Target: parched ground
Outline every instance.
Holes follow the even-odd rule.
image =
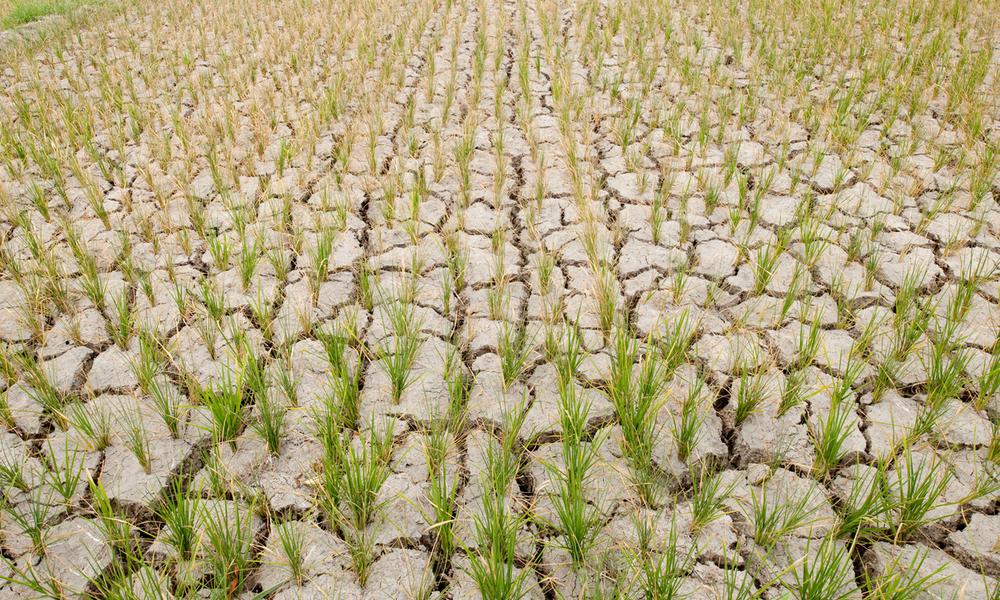
[[[62,23],[39,44],[12,39],[0,52],[0,573],[2,598],[600,598],[997,599],[1000,595],[1000,107],[1000,7],[995,0],[670,2],[578,0],[417,0],[406,4],[331,0],[142,1],[103,7],[100,18]]]

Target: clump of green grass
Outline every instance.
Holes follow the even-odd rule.
[[[211,430],[214,440],[218,443],[235,440],[244,423],[244,400],[241,387],[228,372],[222,376],[217,384],[205,387],[199,391],[200,399],[202,403],[208,410],[211,421]]]
[[[678,457],[683,461],[688,461],[699,440],[700,429],[704,418],[700,412],[702,401],[701,395],[704,388],[704,381],[699,375],[695,375],[695,379],[689,387],[688,392],[681,405],[680,416],[673,416],[670,427],[675,441]]]
[[[725,514],[724,503],[731,494],[735,486],[735,482],[727,486],[723,486],[723,481],[721,475],[709,473],[709,468],[701,467],[697,477],[692,476],[693,487],[691,497],[691,521],[690,530],[694,532],[711,523]]]
[[[954,475],[949,466],[941,459],[935,456],[927,459],[913,453],[908,446],[896,460],[891,476],[893,480],[887,488],[894,509],[892,526],[894,531],[893,538],[897,541],[909,539],[914,533],[926,524],[933,522],[932,512],[943,504],[941,496]]]
[[[0,29],[6,29],[33,22],[48,16],[64,14],[78,7],[89,3],[89,0],[15,0],[11,5],[10,9],[4,16],[0,17]]]
[[[562,467],[548,466],[555,482],[554,491],[552,498],[564,544],[575,567],[583,564],[600,530],[600,516],[598,508],[588,501],[585,488],[594,466],[599,459],[599,450],[607,434],[607,429],[603,429],[590,440],[585,439],[590,403],[577,394],[575,381],[560,377],[559,384],[559,406],[562,437]]]
[[[114,297],[111,304],[111,318],[107,324],[107,329],[109,334],[115,343],[122,349],[127,349],[130,340],[133,334],[134,327],[135,313],[129,297],[131,293],[127,288]]]
[[[622,432],[622,451],[626,458],[640,498],[646,505],[653,505],[657,502],[658,474],[653,464],[654,447],[659,437],[661,427],[656,416],[664,402],[664,396],[667,379],[666,364],[653,346],[648,343],[641,357],[638,341],[625,326],[616,330],[613,336],[613,352],[607,385],[608,393]]]
[[[81,403],[74,403],[69,410],[69,422],[76,430],[82,434],[91,449],[100,451],[112,444],[112,428],[111,419],[108,411],[102,407],[88,406]]]
[[[276,525],[276,532],[279,544],[279,548],[284,560],[284,566],[288,569],[292,582],[296,585],[302,585],[305,579],[305,563],[308,550],[305,545],[305,535],[296,522],[292,521],[286,521]]]
[[[764,486],[759,494],[751,487],[751,509],[748,520],[752,523],[754,541],[765,550],[773,548],[781,538],[810,523],[818,505],[814,504],[813,493],[808,493],[796,498],[779,498],[769,497],[768,487]]]
[[[152,457],[148,434],[141,413],[136,409],[130,407],[122,406],[120,417],[125,427],[125,443],[147,474],[151,472],[152,466]]]
[[[65,598],[65,593],[63,583],[50,575],[47,569],[37,569],[32,562],[15,561],[3,555],[0,559],[8,572],[0,577],[3,581],[32,592],[43,598]]]
[[[662,356],[664,375],[667,378],[675,372],[688,358],[688,352],[697,331],[697,323],[693,322],[686,308],[675,318],[670,321],[662,338],[657,340],[658,344],[662,349]]]
[[[457,469],[450,470],[448,457],[454,446],[453,437],[449,428],[451,421],[438,419],[433,422],[430,432],[426,435],[424,449],[430,484],[428,495],[433,511],[433,532],[435,539],[435,547],[444,560],[449,560],[455,553],[458,543],[454,528],[457,505],[459,482]]]
[[[167,491],[157,507],[157,514],[164,523],[165,541],[177,551],[177,556],[182,560],[189,560],[195,556],[200,543],[200,535],[197,524],[200,505],[197,494],[190,494],[177,480]]]
[[[407,387],[413,382],[412,369],[423,341],[420,331],[421,324],[417,317],[412,304],[395,301],[385,304],[384,309],[391,331],[389,338],[378,344],[375,351],[380,364],[390,382],[392,402],[398,403]]]
[[[816,459],[813,466],[813,471],[816,476],[821,479],[828,477],[831,471],[839,465],[845,454],[845,445],[854,428],[857,418],[850,400],[841,399],[839,395],[835,395],[825,417],[819,417],[813,434],[816,451]]]
[[[889,525],[888,521],[892,508],[891,497],[885,493],[885,476],[884,465],[880,465],[871,471],[865,471],[860,464],[854,467],[851,487],[845,499],[837,504],[838,521],[834,533],[839,538],[863,542],[879,538]]]
[[[28,395],[39,404],[47,414],[51,416],[60,428],[65,429],[68,423],[63,410],[66,397],[58,391],[51,381],[48,371],[37,359],[32,353],[22,352],[16,356],[21,376],[28,385]]]
[[[226,598],[236,598],[244,588],[254,563],[252,552],[254,541],[254,534],[252,525],[254,512],[252,506],[245,507],[235,502],[222,501],[217,503],[207,504],[201,507],[205,544],[210,551],[207,554],[209,568],[215,588],[221,591]]]
[[[356,532],[361,532],[374,520],[382,506],[378,499],[379,491],[389,475],[393,441],[393,428],[391,420],[384,427],[370,427],[356,443],[351,431],[343,429],[337,415],[328,413],[322,423],[319,435],[324,451],[321,485],[321,503],[331,521],[342,527],[349,527]]]
[[[31,552],[39,556],[44,556],[49,535],[49,520],[53,507],[45,486],[37,486],[29,492],[26,500],[16,505],[5,501],[0,508],[9,523],[13,524],[13,529],[20,532],[30,543]]]
[[[528,367],[528,361],[531,351],[531,347],[524,327],[512,327],[505,323],[501,326],[498,336],[498,352],[500,357],[502,380],[505,388],[509,388],[525,371]]]
[[[332,377],[330,387],[331,400],[337,404],[344,426],[350,428],[357,428],[360,417],[360,402],[361,368],[352,367],[350,337],[340,327],[332,331],[323,331],[318,334],[328,360]],[[283,389],[290,389],[290,385],[283,385]]]
[[[139,329],[137,337],[140,355],[132,362],[132,370],[143,392],[151,397],[156,408],[172,437],[177,438],[180,434],[180,428],[183,418],[183,408],[175,391],[164,375],[168,360],[166,351],[154,332],[144,329]]]
[[[782,391],[776,414],[780,417],[784,415],[790,410],[802,404],[811,395],[806,393],[806,383],[805,379],[806,371],[799,369],[797,370],[791,370],[786,376],[785,385]]]
[[[62,444],[61,461],[56,460],[55,450],[49,440],[47,446],[48,454],[52,465],[46,469],[45,478],[48,483],[63,499],[68,504],[74,497],[84,474],[84,468],[85,458],[84,454],[68,443]]]
[[[518,537],[527,519],[526,513],[514,511],[508,506],[509,496],[519,469],[522,456],[519,451],[517,439],[527,411],[519,406],[508,411],[504,416],[503,435],[499,444],[492,444],[486,447],[486,467],[483,476],[486,488],[482,500],[481,513],[474,516],[474,527],[477,546],[470,558],[470,575],[484,598],[493,598],[499,600],[515,600],[522,597],[525,579],[529,570],[517,568],[517,551]]]
[[[764,401],[767,379],[761,374],[744,368],[740,374],[736,391],[734,414],[735,425],[739,426],[748,418],[759,410]]]
[[[265,441],[270,454],[277,455],[280,449],[285,418],[287,414],[287,407],[278,400],[265,393],[257,398],[257,416],[251,424],[252,429]]]
[[[866,596],[875,600],[908,600],[921,597],[927,589],[944,579],[942,573],[943,565],[932,572],[921,576],[921,568],[927,556],[927,550],[918,550],[907,565],[901,561],[902,555],[897,556],[891,563],[887,564],[882,574],[876,576],[866,571],[862,588],[866,592]]]
[[[680,591],[685,576],[695,559],[693,546],[683,553],[679,548],[676,522],[671,521],[670,530],[666,540],[656,540],[654,519],[648,516],[637,516],[632,519],[638,538],[638,549],[636,558],[638,562],[639,586],[644,597],[668,600],[678,600],[686,596]]]
[[[758,600],[762,595],[762,590],[758,590],[754,584],[753,578],[744,572],[731,568],[724,569],[723,580],[723,590],[719,600]],[[725,559],[725,549],[723,552]]]
[[[120,552],[130,552],[133,548],[133,527],[131,522],[117,510],[109,495],[101,482],[89,478],[90,506],[96,516],[94,523],[103,535],[110,546]]]
[[[6,451],[4,456],[0,460],[0,484],[6,489],[12,489],[24,492],[29,490],[30,486],[25,475],[25,465],[23,459],[18,456],[8,456]]]
[[[795,591],[795,597],[802,599],[811,599],[840,600],[854,596],[856,592],[849,583],[854,579],[853,566],[848,551],[837,543],[834,538],[826,537],[819,542],[819,546],[814,556],[809,556],[808,546],[800,567],[792,569],[792,581],[791,586]]]

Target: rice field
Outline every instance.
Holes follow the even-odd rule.
[[[997,0],[703,0],[415,0],[404,6],[372,0],[140,0],[58,8],[64,19],[10,18],[26,1],[0,1],[0,156],[0,598],[291,599],[999,600],[1000,586],[1000,4]]]

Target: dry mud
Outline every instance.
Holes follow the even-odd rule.
[[[0,250],[0,388],[3,398],[0,596],[364,598],[753,598],[997,598],[1000,561],[997,469],[1000,408],[1000,180],[997,176],[997,56],[987,57],[975,95],[931,91],[969,71],[965,48],[998,47],[995,22],[955,39],[980,8],[943,27],[932,85],[864,81],[855,61],[794,51],[804,33],[758,47],[759,28],[738,48],[726,17],[679,3],[418,1],[402,9],[374,2],[184,1],[130,6],[117,16],[0,63]],[[906,53],[894,24],[872,34],[888,39],[864,65]],[[346,492],[352,467],[375,482],[359,497]],[[569,520],[575,513],[585,534],[572,538]],[[811,66],[776,77],[784,64]],[[892,582],[914,588],[891,596]],[[931,46],[909,40],[912,55]]]

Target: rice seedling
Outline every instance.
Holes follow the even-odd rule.
[[[134,328],[134,313],[129,296],[128,291],[124,291],[113,297],[112,303],[112,318],[109,322],[109,333],[116,344],[122,349],[126,349],[130,340],[131,340]]]
[[[471,384],[470,379],[465,373],[457,358],[457,353],[450,353],[446,359],[445,379],[447,383],[448,400],[446,416],[451,431],[460,431],[464,426]]]
[[[389,465],[393,441],[393,427],[391,421],[382,428],[374,427],[362,433],[358,443],[354,443],[350,433],[342,431],[334,420],[333,429],[320,435],[324,450],[321,497],[322,504],[332,522],[348,524],[356,532],[362,532],[381,509],[377,494],[390,474]]]
[[[514,444],[524,418],[525,411],[514,408],[505,415],[502,444],[487,446],[484,479],[488,490],[482,497],[481,510],[473,518],[474,533],[477,544],[470,558],[469,574],[483,597],[510,600],[522,597],[526,578],[529,570],[517,567],[517,549],[519,536],[527,520],[526,513],[519,513],[508,507],[508,493],[514,484],[521,456],[514,454]]]
[[[67,425],[67,421],[63,412],[65,397],[59,392],[51,381],[50,376],[34,356],[26,352],[22,352],[14,356],[21,376],[28,385],[28,392],[32,399],[39,404],[46,413],[64,430]]]
[[[203,279],[199,285],[199,299],[208,317],[217,325],[221,327],[222,321],[226,313],[226,305],[225,300],[221,292],[214,283],[207,279]]]
[[[820,345],[820,321],[818,313],[814,315],[807,329],[805,324],[801,324],[798,337],[794,364],[792,366],[793,369],[801,369],[812,364],[818,353]]]
[[[735,482],[724,487],[722,477],[710,473],[707,467],[698,468],[698,477],[692,476],[692,492],[690,497],[691,505],[691,523],[690,528],[692,532],[700,530],[725,514],[724,504],[726,500],[731,494],[735,487]]]
[[[330,257],[333,249],[334,233],[333,229],[323,229],[319,234],[317,238],[315,247],[310,257],[310,262],[311,268],[309,272],[309,279],[310,287],[314,296],[318,294],[320,285],[326,278],[328,270]]]
[[[892,516],[892,540],[897,541],[908,539],[921,527],[933,521],[933,517],[929,517],[934,509],[942,505],[941,496],[954,474],[944,461],[935,456],[925,459],[920,455],[915,455],[907,445],[893,465],[888,490],[894,510]]]
[[[648,598],[669,599],[680,598],[684,596],[681,590],[685,575],[694,561],[693,551],[689,548],[686,553],[679,550],[676,523],[672,521],[667,539],[663,541],[655,540],[653,526],[648,517],[633,517],[633,522],[639,541],[638,556],[639,586],[644,596]]]
[[[754,542],[766,550],[772,549],[779,540],[798,529],[811,523],[817,506],[813,498],[813,492],[794,498],[775,498],[765,485],[758,494],[756,488],[751,488],[751,499],[747,518],[752,525]]]
[[[497,341],[501,367],[501,375],[504,386],[508,388],[524,374],[528,367],[528,362],[532,349],[524,327],[513,327],[504,322],[499,331]]]
[[[662,349],[662,359],[665,371],[664,377],[668,377],[675,372],[677,368],[687,360],[690,347],[697,331],[697,324],[691,322],[688,310],[684,309],[668,326],[663,337],[658,341]],[[683,283],[679,287],[683,289]]]
[[[806,272],[801,263],[796,263],[794,269],[791,279],[788,284],[788,289],[780,309],[780,320],[784,321],[788,316],[797,301],[802,300],[800,313],[807,313],[808,309],[809,297],[802,298],[802,290],[806,276]]]
[[[754,585],[753,578],[742,572],[730,568],[724,570],[723,579],[723,589],[719,600],[755,600],[762,596],[762,590],[758,590]]]
[[[205,239],[206,244],[215,267],[221,270],[225,270],[229,268],[230,264],[231,248],[229,240],[223,235],[221,235],[214,231],[210,230],[206,232]],[[196,210],[191,214],[197,214]]]
[[[840,394],[836,394],[832,399],[830,407],[825,416],[819,416],[813,434],[815,451],[815,459],[813,465],[813,473],[817,478],[822,479],[828,477],[831,472],[838,467],[845,455],[845,445],[858,421],[851,401],[843,399]]]
[[[131,367],[140,387],[145,393],[149,393],[157,376],[163,372],[164,366],[160,351],[159,344],[153,332],[146,329],[140,329],[137,336],[139,351],[138,357],[132,362]]]
[[[699,433],[703,419],[700,410],[702,404],[701,395],[704,388],[704,381],[697,374],[689,387],[687,395],[681,405],[680,415],[673,417],[671,428],[677,450],[678,457],[683,461],[687,461],[691,456],[699,440]]]
[[[783,248],[779,245],[770,245],[757,249],[756,258],[753,263],[754,287],[754,293],[760,295],[771,281],[775,272],[777,262],[783,252]]]
[[[433,534],[435,538],[435,547],[441,554],[443,560],[447,561],[453,556],[458,546],[458,542],[455,530],[455,523],[459,482],[457,470],[449,469],[448,457],[451,452],[452,440],[447,421],[436,421],[425,439],[425,447],[424,451],[428,468],[428,477],[431,483],[428,493],[428,498],[433,509]]]
[[[214,439],[218,443],[234,440],[244,424],[244,398],[240,383],[234,380],[234,375],[226,371],[217,383],[198,390],[199,399],[202,405],[208,410],[211,421],[211,432]]]
[[[468,265],[467,251],[463,247],[456,232],[449,232],[444,238],[447,260],[446,264],[449,275],[455,290],[460,291],[466,288],[465,280],[465,276]]]
[[[779,417],[784,415],[790,410],[800,405],[807,400],[810,395],[806,393],[805,370],[793,370],[786,375],[785,385],[782,391],[777,413]]]
[[[252,551],[254,541],[253,520],[253,506],[244,506],[236,502],[221,501],[205,504],[200,507],[202,520],[204,524],[204,542],[209,551],[206,556],[215,589],[220,590],[226,599],[236,597],[243,591],[254,562]]]
[[[76,259],[80,274],[80,285],[84,294],[98,310],[103,311],[105,307],[105,299],[107,295],[107,283],[102,277],[95,258],[75,233],[75,229],[70,225],[67,229],[67,239]]]
[[[111,418],[107,411],[99,408],[88,407],[80,403],[75,403],[69,407],[68,421],[71,426],[83,435],[92,449],[100,451],[110,446],[112,439],[112,427]]]
[[[884,491],[886,484],[886,463],[880,463],[871,471],[866,471],[859,465],[855,465],[852,472],[851,486],[846,498],[837,505],[838,520],[833,533],[837,538],[862,543],[881,538],[889,524],[888,520],[893,506],[892,500]]]
[[[557,526],[574,566],[579,567],[584,563],[599,532],[600,514],[596,506],[588,502],[586,488],[592,469],[599,459],[599,450],[607,434],[607,430],[603,429],[589,440],[585,440],[587,422],[591,403],[577,396],[575,382],[561,379],[559,385],[559,406],[562,437],[562,466],[547,465],[555,483],[552,499],[558,521]]]
[[[560,340],[553,345],[558,345],[554,352],[553,360],[557,369],[560,385],[567,385],[577,380],[581,366],[586,355],[579,327],[575,324],[566,322],[563,326],[560,335]]]
[[[736,391],[734,409],[734,421],[737,426],[741,424],[754,413],[758,411],[764,401],[767,381],[763,374],[753,372],[747,369],[743,369],[734,385]]]
[[[197,554],[202,540],[201,534],[198,529],[199,525],[200,503],[197,494],[192,494],[182,485],[179,480],[175,480],[161,500],[157,508],[157,514],[164,524],[164,541],[171,546],[181,561],[189,561]]]
[[[818,219],[810,217],[811,218],[800,220],[799,231],[803,246],[803,260],[808,269],[815,266],[831,242],[824,234],[822,224]]]
[[[348,548],[348,552],[353,570],[357,577],[359,583],[363,586],[367,585],[368,579],[372,565],[375,561],[375,551],[374,542],[371,534],[367,530],[359,531],[353,530],[346,535],[346,541]]]
[[[151,471],[152,465],[152,458],[148,434],[141,416],[136,409],[128,407],[121,407],[120,417],[125,426],[125,444],[148,475]]]
[[[619,312],[619,292],[617,279],[612,272],[605,267],[598,272],[594,292],[596,297],[598,317],[601,330],[606,336],[610,335],[617,316]]]
[[[178,438],[180,434],[180,427],[183,421],[185,409],[175,388],[161,378],[157,378],[150,381],[148,392],[157,411],[172,437]]]
[[[202,456],[207,482],[205,487],[215,496],[224,497],[231,493],[232,482],[232,478],[226,466],[221,447],[217,444],[213,444],[209,449],[204,452]]]
[[[810,555],[808,546],[800,565],[792,570],[792,581],[790,586],[794,591],[795,597],[802,599],[822,599],[839,600],[852,596],[857,592],[848,584],[854,580],[854,571],[848,549],[840,546],[833,538],[825,537],[819,541],[815,555]]]
[[[382,307],[391,329],[391,336],[377,345],[375,351],[379,363],[389,380],[391,388],[391,397],[393,402],[399,402],[405,389],[412,383],[412,368],[422,344],[419,319],[415,317],[413,305],[398,302],[391,302]]]
[[[255,238],[252,245],[248,245],[247,241],[244,237],[239,257],[239,262],[238,264],[241,284],[244,291],[248,289],[257,270],[257,266],[261,257],[261,243],[259,239]]]
[[[45,473],[45,480],[51,488],[57,492],[66,503],[70,503],[75,497],[84,473],[86,459],[83,453],[67,444],[63,445],[61,460],[56,459],[56,455],[50,441],[47,448],[51,462],[56,463],[47,467]],[[0,464],[0,479],[4,479],[4,466]]]
[[[134,532],[131,522],[123,515],[117,511],[107,491],[100,482],[89,478],[88,483],[91,509],[95,515],[94,522],[110,547],[122,552],[128,552],[132,549]]]
[[[291,521],[285,521],[275,526],[280,551],[283,557],[284,565],[288,570],[291,581],[297,586],[301,586],[305,580],[305,563],[307,550],[305,546],[306,542],[304,533]]]
[[[3,458],[0,462],[0,483],[2,483],[5,489],[13,489],[24,492],[29,492],[30,486],[25,476],[25,465],[23,460],[19,457],[11,456],[6,451]]]
[[[657,481],[658,475],[654,469],[652,461],[654,446],[659,438],[660,428],[656,415],[663,404],[667,379],[664,363],[648,345],[640,358],[639,343],[625,328],[619,328],[613,338],[614,348],[608,380],[608,393],[622,431],[622,450],[628,461],[630,470],[641,499],[648,505],[654,505],[658,500]]]
[[[253,429],[265,442],[271,455],[279,454],[283,433],[283,428],[288,408],[265,393],[257,397],[256,406],[256,418],[250,423]]]
[[[152,568],[144,558],[132,552],[112,562],[108,570],[99,577],[92,578],[89,585],[94,589],[95,593],[110,600],[135,600],[139,598],[146,598],[158,600],[166,600],[170,597],[170,593],[166,577]]]
[[[924,366],[927,372],[927,404],[933,406],[959,395],[965,387],[965,373],[969,358],[966,352],[959,350],[953,350],[953,342],[946,336],[939,336],[932,345],[929,359]]]
[[[41,573],[34,563],[22,564],[5,556],[0,559],[7,570],[5,574],[0,575],[0,579],[12,585],[34,593],[40,597],[58,599],[67,598],[66,592],[62,583],[48,572]]]
[[[298,382],[298,378],[288,364],[287,359],[282,359],[275,364],[274,379],[275,385],[285,398],[288,406],[295,407],[299,406]]]
[[[30,551],[37,556],[42,556],[46,554],[47,543],[49,538],[48,525],[53,506],[51,502],[50,494],[44,486],[37,486],[27,492],[27,499],[17,504],[5,501],[0,506],[9,523],[13,524],[16,529],[24,538],[30,542]]]
[[[864,577],[863,588],[870,597],[879,600],[908,600],[919,597],[927,592],[929,588],[945,578],[940,567],[928,573],[922,568],[927,556],[927,551],[918,550],[908,563],[904,563],[899,555],[886,565],[882,574],[876,576],[866,572]]]

